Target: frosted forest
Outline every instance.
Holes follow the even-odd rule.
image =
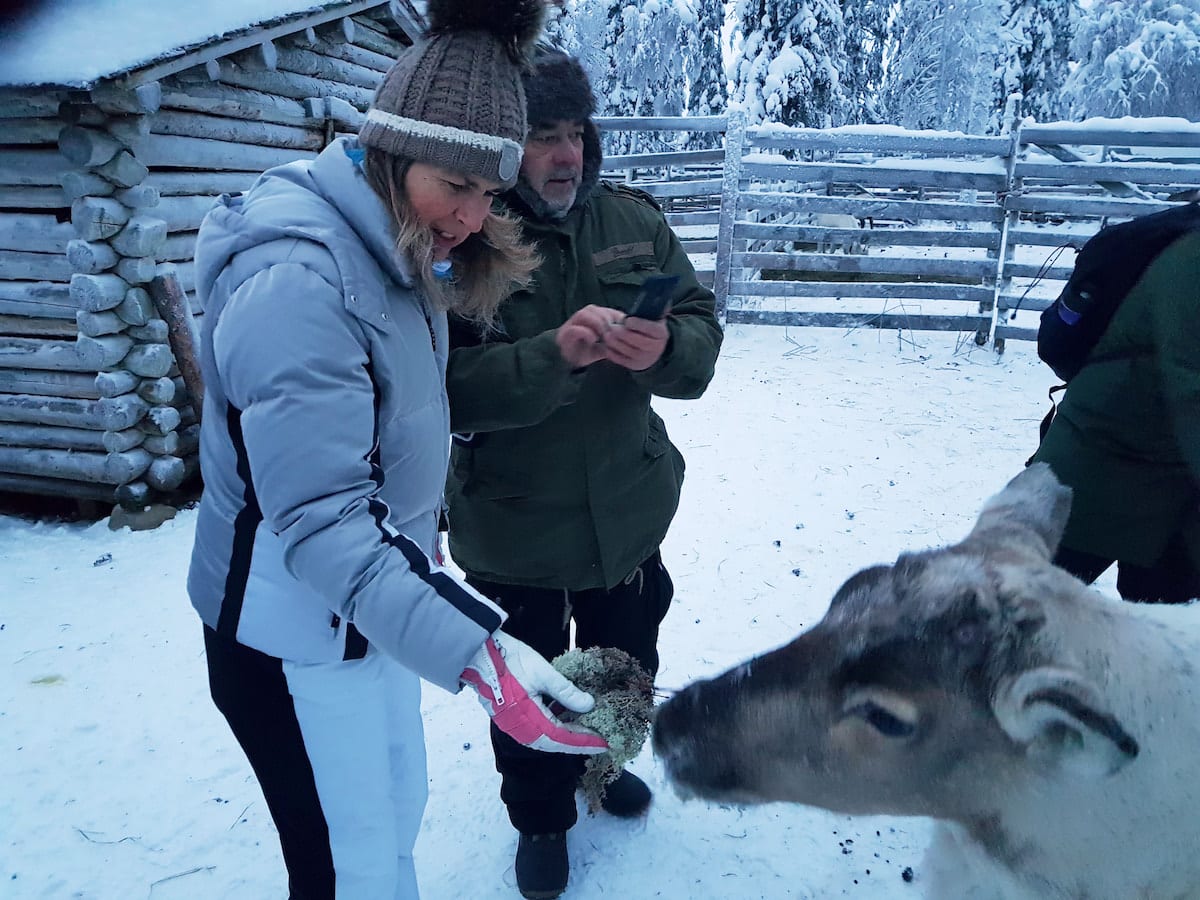
[[[751,124],[763,121],[818,128],[883,123],[906,127],[996,134],[1005,129],[1005,115],[1028,116],[1040,122],[1119,116],[1200,118],[1200,0],[749,0],[567,0],[550,28],[551,38],[586,61],[604,115],[713,115],[740,107]]]

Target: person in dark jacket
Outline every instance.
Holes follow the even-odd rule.
[[[1048,462],[1059,479],[1074,490],[1070,518],[1055,562],[1090,584],[1116,561],[1118,593],[1127,600],[1147,602],[1183,602],[1200,596],[1200,270],[1200,233],[1194,232],[1172,243],[1153,263],[1122,302],[1083,368],[1070,382],[1061,406],[1033,460]]]
[[[418,675],[452,692],[471,684],[498,728],[520,744],[581,754],[606,748],[600,737],[549,715],[542,693],[579,712],[593,703],[522,642],[500,632],[504,611],[435,562],[437,526],[448,462],[449,414],[444,382],[447,307],[486,322],[513,285],[526,282],[536,263],[516,224],[491,212],[493,195],[516,180],[526,127],[520,68],[540,21],[541,0],[506,0],[482,10],[466,0],[431,2],[431,36],[403,53],[385,77],[357,139],[338,139],[315,158],[268,170],[244,196],[222,198],[202,223],[196,247],[198,292],[205,308],[202,359],[205,387],[201,458],[205,482],[188,580],[189,597],[202,619],[211,693],[255,771],[279,835],[292,900],[414,900],[417,886],[412,854],[427,794]],[[450,280],[436,278],[449,263]]]
[[[712,377],[722,338],[712,292],[700,285],[690,262],[654,200],[640,191],[599,180],[601,153],[590,86],[579,61],[544,47],[525,81],[530,127],[518,185],[502,197],[505,208],[519,215],[542,260],[533,285],[514,294],[501,308],[499,325],[489,329],[453,320],[447,380],[454,442],[447,492],[450,552],[471,585],[510,613],[504,628],[551,659],[568,649],[572,621],[578,647],[614,646],[634,655],[652,676],[658,668],[657,634],[674,592],[659,549],[678,505],[685,463],[650,404],[651,396],[685,399],[700,397]],[[515,868],[518,887],[525,898],[556,898],[566,887],[569,872],[565,834],[577,820],[575,792],[583,760],[528,750],[493,728],[492,735],[503,800],[519,836]],[[654,321],[626,316],[647,277],[678,275],[669,316]],[[621,817],[644,813],[652,797],[647,785],[628,771],[607,788],[603,808]]]

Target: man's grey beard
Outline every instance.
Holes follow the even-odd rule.
[[[563,202],[552,203],[541,197],[546,206],[549,217],[557,221],[565,219],[570,212],[573,206],[577,195],[577,190],[567,201]]]
[[[579,189],[578,185],[568,201],[557,201],[553,204],[540,193],[523,173],[512,191],[528,209],[535,220],[552,221],[561,221],[567,217],[579,199]]]
[[[555,169],[550,174],[548,180],[562,180],[571,179],[576,184],[567,200],[552,201],[546,198],[544,194],[538,192],[546,207],[549,215],[556,220],[560,220],[566,217],[573,207],[578,195],[580,173],[573,168]]]

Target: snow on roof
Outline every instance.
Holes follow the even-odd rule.
[[[200,2],[164,2],[160,0],[41,0],[30,13],[5,26],[0,36],[0,88],[34,86],[88,87],[96,82],[205,45],[258,24],[297,17],[305,13],[351,5],[349,0],[204,0]]]

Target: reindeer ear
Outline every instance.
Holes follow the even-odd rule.
[[[1108,710],[1095,686],[1073,671],[1042,666],[1002,679],[993,702],[993,710],[1000,725],[1013,740],[1026,746],[1029,756],[1053,768],[1060,768],[1090,777],[1110,775],[1138,756],[1138,743]]]
[[[986,502],[967,541],[982,541],[988,546],[1011,546],[1015,543],[1049,561],[1056,552],[1069,516],[1072,491],[1058,481],[1048,464],[1038,462],[1031,465],[1015,477],[997,494]]]

